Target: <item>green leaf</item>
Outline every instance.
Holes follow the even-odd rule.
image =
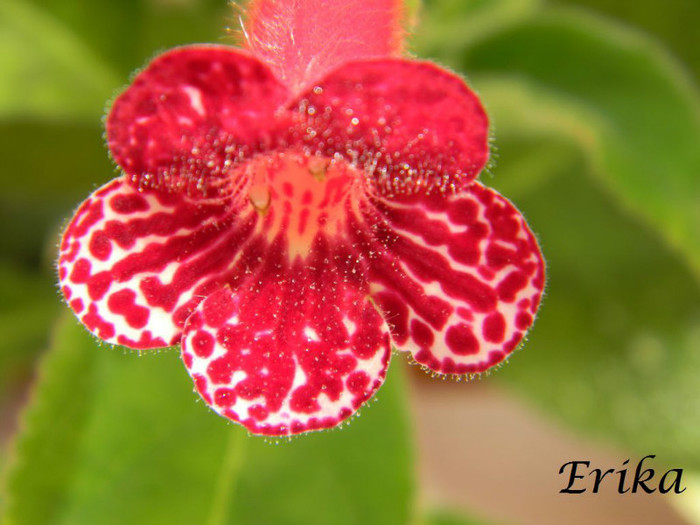
[[[99,123],[72,123],[22,122],[0,123],[0,156],[3,160],[4,175],[0,179],[0,252],[5,259],[37,268],[43,258],[51,266],[61,225],[91,192],[114,176],[114,170],[105,147]]]
[[[457,56],[467,47],[493,33],[531,16],[536,13],[543,2],[539,0],[425,0],[419,29],[411,38],[412,47],[418,50],[418,54],[424,57],[437,57],[441,60],[448,60]]]
[[[526,134],[541,127],[540,118],[554,120],[559,116],[561,129],[568,129],[588,155],[593,171],[624,207],[647,220],[677,252],[686,258],[700,280],[700,147],[700,95],[673,60],[638,35],[622,31],[612,25],[575,14],[543,12],[536,17],[487,38],[464,53],[458,66],[471,74],[489,108],[493,108],[498,132]],[[561,107],[567,104],[578,109],[573,112]]]
[[[0,118],[23,116],[43,117],[52,119],[70,117],[99,117],[117,82],[115,74],[72,32],[41,10],[22,0],[4,0],[0,5],[0,48],[4,49],[0,57],[0,68],[3,72],[3,81],[0,85]]]
[[[60,307],[56,294],[56,286],[52,281],[54,277],[37,272],[31,272],[0,261],[0,332],[3,336],[0,340],[0,397],[9,388],[22,383],[30,377],[34,362],[39,350],[45,348],[51,321]]]
[[[104,0],[96,3],[83,0],[4,0],[0,6],[0,68],[3,72],[3,82],[0,86],[0,119],[13,118],[69,119],[74,120],[85,119],[98,122],[106,104],[114,95],[116,90],[125,85],[131,72],[141,67],[158,52],[173,46],[199,42],[234,41],[226,36],[226,23],[236,26],[235,12],[222,0],[180,1],[137,0]]]
[[[103,0],[99,2],[89,2],[85,0],[22,0],[25,4],[43,13],[77,37],[106,64],[119,73],[117,86],[126,82],[129,74],[141,66],[157,52],[176,45],[198,42],[217,42],[225,33],[226,23],[236,24],[235,11],[225,0]]]
[[[626,0],[554,0],[558,3],[583,6],[605,15],[613,17],[627,24],[643,30],[661,40],[676,54],[683,59],[687,66],[694,70],[696,80],[700,80],[700,45],[698,45],[697,22],[700,16],[700,3],[695,0],[667,0],[663,2],[656,0],[637,0],[633,2]]]
[[[619,210],[616,201],[586,178],[582,156],[571,154],[569,163],[559,176],[543,178],[536,190],[518,196],[517,203],[538,235],[548,263],[548,292],[527,343],[496,376],[534,399],[537,403],[585,435],[613,442],[638,455],[655,454],[665,464],[697,469],[700,464],[700,428],[696,422],[700,407],[700,384],[697,380],[700,358],[700,288],[687,267],[642,224]],[[503,141],[498,173],[509,181],[518,176],[523,154],[527,156],[532,142]],[[563,159],[567,149],[553,140],[546,144]]]
[[[97,348],[94,339],[72,320],[61,323],[53,348],[42,365],[41,379],[25,417],[24,430],[18,439],[16,456],[8,477],[8,502],[4,523],[15,525],[47,523],[62,524],[184,523],[223,524],[296,523],[313,524],[392,523],[403,525],[408,521],[412,489],[412,467],[400,369],[392,367],[390,378],[360,418],[340,430],[299,437],[288,442],[270,443],[261,438],[248,436],[244,430],[211,413],[192,391],[192,384],[175,351],[144,353],[141,357],[118,348]]]

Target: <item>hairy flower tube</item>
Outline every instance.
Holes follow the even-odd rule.
[[[475,180],[488,158],[488,119],[478,98],[458,76],[430,63],[402,58],[401,12],[397,1],[256,0],[250,5],[244,29],[247,51],[223,45],[194,45],[174,49],[155,58],[114,102],[106,120],[108,146],[123,175],[95,191],[78,209],[63,235],[57,269],[64,297],[82,323],[102,340],[141,350],[181,344],[182,358],[199,394],[213,410],[257,434],[287,435],[336,426],[369,400],[384,381],[392,347],[439,374],[475,374],[501,362],[520,344],[537,311],[544,283],[544,263],[535,238],[512,203]]]

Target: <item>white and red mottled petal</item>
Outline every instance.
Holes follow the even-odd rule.
[[[252,433],[275,436],[288,435],[334,427],[357,411],[360,406],[371,398],[384,380],[391,352],[389,330],[383,318],[355,283],[349,283],[340,270],[319,260],[317,265],[308,265],[300,259],[288,267],[283,256],[275,272],[253,277],[234,291],[224,288],[205,299],[187,321],[182,348],[183,359],[202,398],[219,414],[242,424]]]
[[[375,241],[385,246],[390,254],[373,261],[370,276],[372,296],[392,327],[392,341],[398,349],[411,352],[417,362],[439,373],[460,374],[481,372],[502,361],[517,347],[534,320],[543,290],[545,265],[536,240],[519,211],[496,191],[475,182],[468,190],[454,196],[414,196],[411,202],[376,201],[376,206],[388,225],[375,229]]]
[[[295,139],[311,151],[318,151],[327,156],[341,155],[366,172],[374,180],[379,191],[386,198],[433,190],[460,190],[473,181],[488,160],[488,118],[478,98],[458,76],[431,63],[385,58],[348,63],[316,82],[314,87],[298,97],[292,106],[305,117]]]
[[[231,166],[258,151],[268,149],[275,139],[273,129],[282,120],[274,114],[288,97],[287,90],[264,64],[244,52],[227,46],[196,45],[177,48],[158,56],[134,78],[133,83],[116,99],[106,120],[107,143],[115,160],[138,185],[172,190],[186,190],[190,193],[210,195],[217,178],[226,174]]]
[[[108,183],[90,196],[79,208],[63,234],[58,263],[59,280],[65,299],[82,322],[90,331],[105,341],[139,349],[162,347],[179,342],[184,322],[204,295],[221,286],[222,275],[229,274],[241,247],[254,229],[257,215],[233,213],[229,202],[193,202],[181,196],[150,190],[139,191],[122,178]]]

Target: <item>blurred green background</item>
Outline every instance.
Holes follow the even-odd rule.
[[[346,428],[274,444],[251,437],[208,412],[192,393],[190,381],[173,350],[137,357],[126,350],[102,348],[75,323],[57,295],[53,266],[59,229],[81,200],[116,174],[103,143],[102,119],[107,103],[154,54],[177,44],[226,41],[225,27],[237,27],[237,12],[221,0],[1,0],[0,7],[0,368],[0,468],[4,472],[0,502],[2,524],[180,523],[311,524],[501,523],[503,518],[491,508],[468,509],[458,502],[431,499],[418,465],[428,443],[415,435],[426,424],[412,399],[428,399],[424,385],[395,362],[376,402]],[[493,120],[496,162],[481,178],[517,204],[538,236],[549,266],[548,290],[538,320],[522,352],[481,383],[539,413],[554,430],[618,452],[613,468],[629,457],[657,454],[656,468],[684,468],[687,494],[660,500],[675,520],[700,523],[700,98],[697,84],[700,77],[700,1],[551,0],[427,0],[410,4],[418,23],[411,37],[410,51],[461,72],[481,95]],[[579,523],[554,506],[537,517],[514,512],[507,523]],[[452,431],[447,423],[420,436]],[[455,383],[463,397],[475,388]]]

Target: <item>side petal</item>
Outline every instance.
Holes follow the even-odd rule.
[[[202,398],[219,414],[243,425],[252,433],[267,435],[288,435],[334,427],[349,417],[374,394],[384,380],[390,356],[389,330],[382,317],[363,293],[343,279],[338,271],[322,267],[323,263],[310,269],[299,262],[289,271],[252,278],[233,292],[225,287],[203,301],[187,322],[183,342],[183,359]]]
[[[314,88],[299,97],[293,106],[307,118],[298,138],[308,150],[331,157],[335,154],[343,156],[370,174],[383,197],[400,196],[419,192],[460,190],[473,181],[488,160],[488,119],[480,101],[460,77],[431,63],[396,59],[377,59],[346,64],[318,82]]]
[[[115,161],[139,185],[171,190],[185,190],[191,193],[208,192],[211,181],[225,174],[233,164],[270,144],[273,139],[272,130],[275,124],[275,112],[287,98],[287,90],[260,61],[228,46],[198,45],[173,49],[157,57],[135,77],[133,83],[116,99],[106,120],[107,142]]]
[[[229,270],[240,247],[250,235],[256,220],[254,214],[246,217],[236,216],[225,202],[204,204],[187,201],[162,192],[137,190],[122,178],[112,181],[98,190],[81,205],[63,234],[58,263],[59,280],[65,299],[85,326],[98,337],[108,342],[139,349],[167,346],[179,342],[184,322],[207,291],[220,284],[220,276]]]
[[[469,190],[446,199],[442,195],[431,199],[417,198],[409,205],[380,201],[375,204],[387,223],[375,232],[376,240],[386,246],[391,256],[385,256],[373,263],[371,279],[372,296],[392,326],[393,343],[401,350],[411,352],[417,362],[438,373],[460,374],[481,372],[502,361],[517,347],[534,320],[543,290],[545,265],[537,242],[522,216],[512,204],[493,190],[474,182]]]

